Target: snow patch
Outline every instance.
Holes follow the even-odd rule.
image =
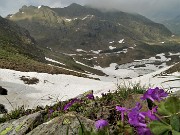
[[[176,53],[173,53],[169,52],[169,56],[174,56],[179,55],[180,57],[180,52]]]
[[[115,42],[113,41],[109,42],[110,44]]]
[[[71,75],[65,75],[61,74],[55,75],[45,73],[29,72],[23,72],[6,69],[0,69],[0,86],[7,89],[9,94],[5,97],[1,95],[0,102],[1,104],[2,102],[9,111],[13,109],[7,100],[8,99],[14,107],[22,106],[23,105],[27,108],[33,108],[37,106],[38,105],[44,105],[42,106],[49,105],[53,105],[53,104],[58,102],[59,101],[63,101],[74,97],[87,91],[92,90],[96,91],[107,90],[112,89],[115,85],[112,83],[104,82],[85,78],[73,76]],[[22,75],[23,76],[35,77],[39,79],[39,83],[32,85],[23,84],[25,83],[19,79]]]
[[[64,19],[68,22],[71,22],[73,20],[71,19],[66,18]]]
[[[45,57],[45,60],[55,63],[61,64],[62,65],[66,65],[63,63],[61,63],[55,60]]]
[[[109,46],[109,49],[112,50],[116,48],[117,47]]]
[[[87,52],[85,50],[81,49],[76,49],[77,52]]]
[[[92,19],[94,16],[95,15],[88,15],[83,18],[81,19],[84,20],[88,18]]]
[[[98,54],[103,50],[96,50],[98,51],[91,50],[92,53]]]
[[[125,43],[123,41],[125,40],[123,39],[122,39],[117,42],[122,43]]]

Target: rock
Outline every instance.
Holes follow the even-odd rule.
[[[7,113],[8,112],[6,108],[5,110],[5,106],[2,104],[0,104],[0,114],[5,113]]]
[[[7,95],[7,91],[4,87],[3,89],[0,85],[0,95]]]
[[[22,135],[26,134],[30,130],[32,130],[33,126],[36,125],[42,124],[42,112],[36,112],[38,113],[31,114],[27,116],[24,116],[16,120],[13,120],[0,124],[0,135]]]
[[[94,121],[91,120],[81,116],[77,116],[76,115],[72,113],[69,113],[62,116],[58,117],[57,117],[48,122],[44,123],[40,125],[26,135],[67,135],[67,129],[68,131],[68,135],[71,135],[78,134],[78,129],[80,126],[80,122],[85,126],[89,131],[90,129],[90,127],[94,127]],[[78,117],[78,119],[76,118]],[[79,123],[79,119],[80,121]]]

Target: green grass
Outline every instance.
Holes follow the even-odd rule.
[[[48,65],[44,63],[34,60],[28,56],[21,54],[17,51],[13,51],[13,49],[11,49],[11,51],[4,49],[3,50],[0,46],[0,68],[9,69],[20,71],[27,72],[39,72],[43,73],[58,74],[64,74],[77,76],[82,77],[87,77],[86,75],[79,73],[71,71],[70,71],[56,67]]]

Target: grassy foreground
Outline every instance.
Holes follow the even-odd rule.
[[[155,92],[155,93],[148,93],[145,88],[138,86],[140,85],[135,85],[132,87],[124,87],[118,86],[118,88],[115,92],[111,92],[104,94],[102,92],[102,97],[94,97],[93,90],[85,93],[77,98],[71,99],[67,101],[57,101],[57,103],[52,106],[41,107],[39,106],[35,109],[30,109],[26,110],[22,107],[16,109],[11,112],[6,114],[0,119],[0,123],[13,119],[17,119],[25,115],[28,115],[40,111],[44,111],[43,122],[49,121],[56,117],[65,115],[66,113],[73,112],[73,113],[95,121],[95,126],[98,130],[87,130],[80,121],[81,125],[79,129],[79,135],[106,135],[110,134],[115,135],[126,135],[135,134],[143,135],[148,134],[167,135],[165,134],[174,135],[178,135],[180,131],[180,105],[180,101],[178,97],[174,97],[169,94],[168,98],[164,99],[168,94],[168,92],[158,88],[148,90]],[[136,119],[136,121],[131,121],[129,117],[133,113],[133,120]],[[143,115],[145,119],[142,121],[141,115]],[[141,124],[145,124],[145,127],[139,125]],[[34,128],[39,125],[33,125]],[[138,116],[137,118],[135,115],[136,113]],[[151,98],[148,96],[151,94]],[[146,100],[142,99],[146,97]],[[65,124],[68,124],[67,120]]]

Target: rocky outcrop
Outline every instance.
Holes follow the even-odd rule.
[[[5,110],[5,106],[2,104],[0,104],[0,114],[7,113],[8,112],[6,108]]]
[[[0,124],[0,135],[25,135],[23,134],[32,135],[67,135],[67,131],[68,133],[68,135],[71,135],[78,134],[79,130],[79,129],[82,125],[81,126],[81,122],[85,128],[85,129],[90,130],[93,126],[94,128],[94,121],[91,120],[81,116],[77,115],[76,114],[71,112],[71,113],[64,114],[61,116],[59,116],[45,123],[42,123],[43,119],[43,112],[39,112],[26,116],[24,116],[16,120],[11,120],[11,121]],[[96,129],[91,129],[94,130]]]
[[[37,127],[29,133],[27,135],[59,135],[67,135],[67,131],[68,133],[68,135],[71,135],[78,134],[79,129],[81,126],[80,121],[85,127],[85,128],[90,130],[90,127],[94,127],[94,121],[91,120],[84,117],[80,116],[77,115],[72,113],[68,113],[68,114],[63,115],[59,117],[57,117],[48,122],[42,124]]]
[[[42,118],[43,114],[42,112],[38,112],[27,116],[24,116],[16,120],[13,120],[0,124],[0,135],[23,135],[27,133],[33,129],[35,125],[40,125],[42,122]]]
[[[0,95],[7,95],[7,90],[4,88],[0,86]]]

